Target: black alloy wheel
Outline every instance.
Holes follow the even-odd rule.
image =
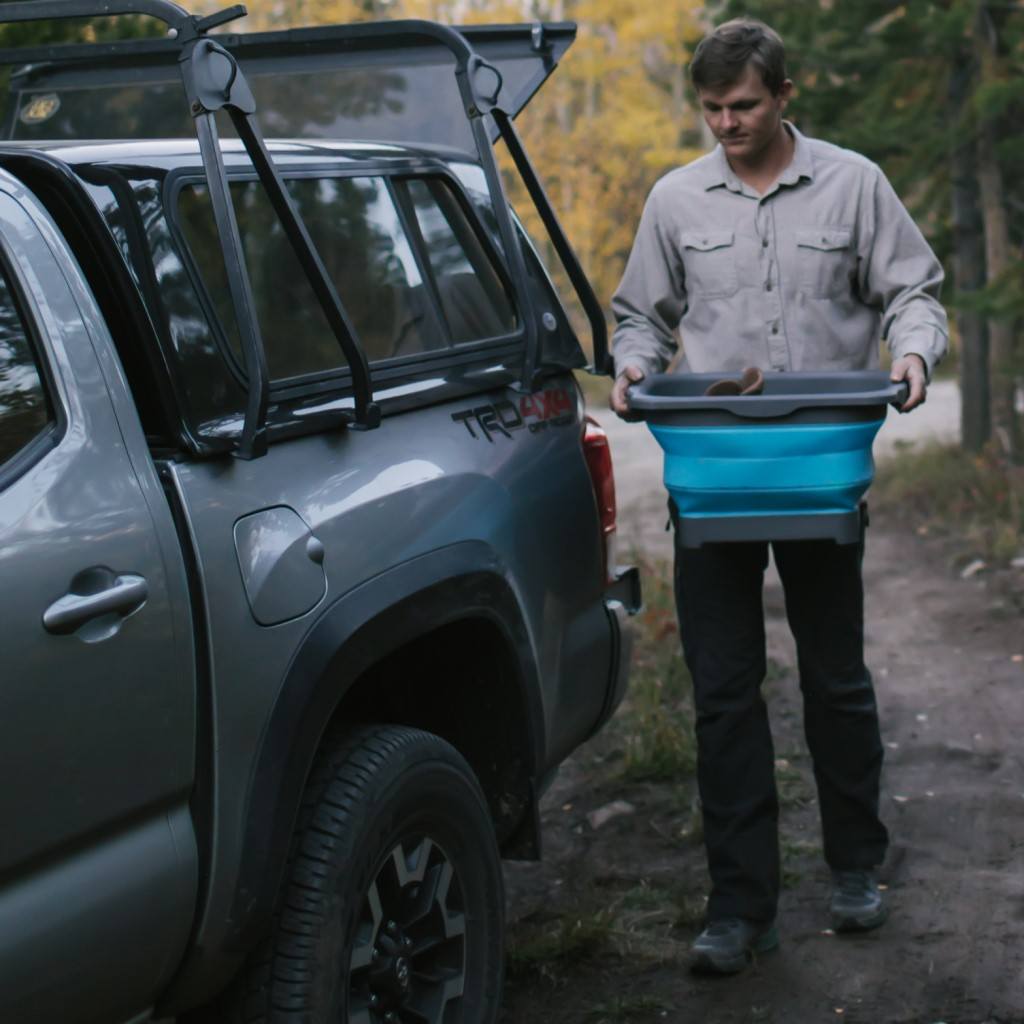
[[[443,1024],[464,996],[466,977],[466,918],[463,895],[457,872],[441,846],[426,836],[417,836],[396,845],[385,858],[365,897],[349,966],[349,1024],[421,1024]]]
[[[307,788],[272,935],[236,984],[223,1020],[273,1024],[494,1024],[500,1004],[503,975],[504,893],[500,861],[487,802],[469,765],[451,745],[433,734],[398,726],[368,726],[327,736]]]

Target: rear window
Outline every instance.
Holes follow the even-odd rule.
[[[288,186],[371,364],[411,357],[504,336],[516,331],[517,320],[502,277],[450,187],[441,178],[393,179],[366,176],[291,179]],[[259,182],[232,182],[232,196],[272,380],[280,381],[334,371],[345,367],[344,357],[286,236]],[[240,342],[207,189],[194,182],[179,190],[177,218],[222,334],[238,363],[242,362]]]
[[[424,239],[431,271],[438,286],[440,301],[449,332],[455,342],[466,342],[508,333],[515,325],[513,310],[501,281],[450,189],[439,179],[419,179],[406,182],[414,207],[418,228]]]

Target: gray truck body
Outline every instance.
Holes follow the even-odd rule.
[[[0,462],[0,775],[0,1020],[110,1024],[197,1006],[225,986],[269,925],[306,779],[325,729],[341,720],[400,723],[442,735],[467,758],[487,797],[499,842],[510,856],[536,854],[536,800],[556,765],[605,721],[623,695],[629,652],[628,616],[637,603],[632,578],[606,574],[605,536],[584,451],[582,402],[570,371],[584,361],[547,279],[532,282],[551,321],[542,378],[531,392],[517,386],[517,337],[391,361],[374,394],[384,414],[376,431],[341,429],[328,413],[349,402],[343,389],[279,395],[267,455],[247,462],[203,447],[200,428],[140,391],[161,375],[188,391],[191,354],[184,342],[133,333],[131,318],[111,324],[125,270],[99,267],[119,246],[89,247],[100,219],[72,228],[87,197],[116,235],[116,215],[96,199],[96,169],[116,167],[128,179],[202,174],[196,147],[188,143],[108,143],[84,147],[7,144],[0,158],[0,257],[13,308],[31,348],[47,422]],[[272,146],[282,177],[429,176],[454,163],[446,152]],[[229,179],[247,178],[246,159],[225,143]],[[122,302],[156,314],[140,287]],[[136,347],[161,354],[139,370]],[[156,252],[157,283],[170,255]],[[228,400],[225,422],[239,412]]]

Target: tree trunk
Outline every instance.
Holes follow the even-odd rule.
[[[995,129],[992,120],[982,117],[977,144],[978,178],[985,238],[987,284],[992,285],[1007,272],[1011,260],[1010,242],[1003,180],[995,149]],[[1013,319],[1001,317],[989,319],[989,333],[991,365],[991,397],[993,429],[1003,448],[1013,462],[1021,459],[1020,431],[1015,408],[1015,337]],[[995,30],[983,3],[979,3],[975,34],[975,42],[980,65],[982,83],[993,81],[997,75]]]
[[[979,208],[974,148],[969,140],[954,147],[951,158],[952,170],[953,282],[958,299],[971,300],[985,284],[985,260],[983,229]],[[977,310],[969,308],[969,302],[961,302],[955,314],[960,343],[959,362],[961,401],[961,434],[963,447],[970,452],[979,452],[991,436],[991,419],[988,339],[984,317]],[[950,78],[949,97],[954,131],[959,139],[964,139],[964,108],[969,95],[973,73],[969,54],[961,54]]]

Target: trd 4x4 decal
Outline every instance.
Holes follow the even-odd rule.
[[[510,439],[514,431],[528,429],[530,433],[537,433],[552,427],[568,426],[575,422],[575,404],[569,389],[558,388],[539,391],[513,400],[503,400],[490,404],[481,405],[452,415],[453,422],[463,423],[473,439],[484,439],[494,444],[493,435],[498,433]]]

